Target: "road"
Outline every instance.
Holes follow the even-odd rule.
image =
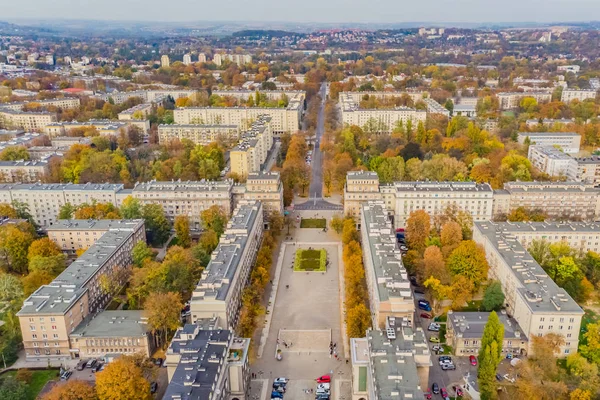
[[[294,209],[301,210],[326,210],[339,211],[343,210],[342,205],[330,203],[324,200],[322,191],[323,183],[322,158],[320,150],[320,141],[324,132],[324,127],[326,91],[326,83],[322,83],[320,90],[320,94],[322,101],[318,115],[316,131],[315,145],[313,151],[311,167],[311,180],[309,188],[309,200],[304,203],[296,205]]]

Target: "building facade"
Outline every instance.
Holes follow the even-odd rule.
[[[271,118],[268,116],[260,116],[252,125],[250,130],[243,133],[237,146],[230,150],[230,160],[231,172],[244,179],[251,173],[256,173],[262,170],[267,160],[267,158],[273,145],[273,133],[271,129]]]
[[[531,164],[539,170],[551,176],[567,176],[572,162],[572,158],[560,150],[552,146],[530,145],[528,151],[528,158],[531,162]]]
[[[174,140],[189,140],[198,145],[207,145],[221,139],[227,142],[237,142],[240,137],[240,130],[238,125],[203,125],[189,124],[185,125],[179,124],[165,124],[158,126],[158,136],[160,144],[166,144]]]
[[[561,101],[564,103],[569,103],[574,100],[583,101],[588,99],[595,100],[598,92],[594,89],[563,89],[561,97]]]
[[[529,98],[533,98],[539,103],[546,103],[551,101],[552,97],[552,92],[536,92],[532,91],[530,92],[508,92],[498,93],[497,96],[499,101],[500,109],[503,110],[517,109],[520,105],[520,101],[525,97]]]
[[[45,159],[43,160],[33,161],[29,160],[7,161],[0,161],[0,182],[8,183],[19,182],[36,182],[42,179],[45,175],[49,173],[49,159]]]
[[[581,137],[579,134],[571,132],[518,132],[518,142],[523,144],[528,137],[531,145],[558,147],[565,153],[572,154],[580,152],[581,142]]]

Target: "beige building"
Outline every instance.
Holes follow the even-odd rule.
[[[600,157],[596,156],[589,156],[591,157],[573,158],[572,157],[567,174],[568,179],[573,181],[596,185],[600,184]]]
[[[106,94],[99,96],[102,100],[107,101],[111,100],[116,104],[120,104],[131,98],[139,98],[144,103],[157,103],[162,101],[169,96],[176,100],[185,97],[193,98],[198,92],[197,90],[185,89],[169,89],[143,90],[124,92],[120,92],[114,91],[109,94]]]
[[[221,236],[219,244],[211,256],[211,260],[203,272],[200,280],[194,290],[190,304],[190,310],[193,324],[199,319],[213,318],[217,317],[226,329],[234,329],[237,325],[241,303],[242,292],[245,287],[261,241],[263,229],[263,208],[261,203],[257,201],[241,201],[228,223],[225,233]]]
[[[565,342],[560,349],[560,355],[564,357],[577,352],[581,320],[584,313],[577,303],[569,296],[567,292],[556,284],[526,250],[526,242],[523,237],[531,236],[542,237],[551,242],[559,241],[566,236],[576,238],[596,235],[584,224],[508,223],[474,222],[473,239],[484,248],[489,266],[489,278],[497,280],[501,283],[504,294],[507,313],[514,318],[526,337],[541,336],[552,332],[564,336]],[[533,352],[530,344],[527,353]],[[554,236],[562,238],[555,241]],[[587,240],[583,238],[582,245]]]
[[[563,89],[561,97],[561,101],[564,103],[569,103],[574,100],[583,101],[588,99],[595,100],[597,95],[597,90],[593,89]]]
[[[268,116],[260,116],[252,125],[250,130],[244,132],[238,145],[231,149],[230,154],[230,159],[231,173],[237,174],[240,178],[245,178],[251,173],[257,173],[263,168],[273,144],[273,133],[271,129],[271,118]]]
[[[266,217],[271,213],[278,213],[282,215],[284,211],[283,202],[283,186],[281,181],[279,172],[264,172],[259,172],[249,174],[246,181],[245,190],[243,194],[243,199],[251,201],[259,201],[264,205],[262,206]]]
[[[87,137],[80,137],[60,136],[56,136],[51,138],[51,143],[52,147],[67,149],[71,147],[72,145],[77,144],[82,144],[87,145],[91,144],[91,138]]]
[[[124,222],[119,229],[108,231],[93,245],[48,285],[43,285],[25,300],[22,308],[17,314],[20,323],[26,359],[34,361],[49,359],[66,359],[79,357],[79,353],[70,347],[69,337],[85,318],[103,309],[110,300],[109,295],[102,290],[100,284],[100,277],[106,274],[120,280],[118,270],[131,266],[131,251],[137,242],[145,239],[144,223],[140,219]],[[86,227],[82,225],[81,232],[85,232]]]
[[[170,60],[168,55],[162,55],[161,58],[161,67],[166,68],[170,66]]]
[[[0,182],[10,183],[13,182],[36,182],[42,179],[45,175],[49,173],[49,159],[34,161],[27,160],[9,161],[0,161]]]
[[[127,229],[132,226],[130,220],[57,220],[54,224],[46,229],[49,238],[59,246],[64,253],[75,254],[77,250],[90,248],[93,245],[108,231],[118,231],[124,228]]]
[[[530,145],[528,151],[528,158],[533,166],[539,170],[551,176],[561,176],[565,177],[567,176],[572,159],[569,155],[554,147],[549,146]]]
[[[400,251],[397,247],[396,241],[386,208],[382,201],[370,201],[361,205],[361,240],[363,251],[363,261],[365,269],[365,276],[369,295],[370,307],[373,320],[373,326],[379,329],[384,329],[388,317],[396,317],[405,321],[412,328],[415,305],[407,272],[403,265]]]
[[[347,174],[346,183],[344,187],[344,214],[359,218],[358,217],[360,216],[361,204],[368,201],[381,200],[382,198],[379,188],[379,179],[377,173],[370,171],[352,171]]]
[[[448,313],[446,338],[447,344],[453,348],[454,354],[460,356],[477,355],[481,347],[481,343],[485,326],[491,313],[487,312],[455,312],[450,310]],[[504,311],[497,314],[504,328],[504,336],[501,352],[506,355],[522,356],[527,355],[529,339],[520,328],[516,320],[507,316]]]
[[[499,101],[500,109],[503,110],[515,109],[520,106],[520,102],[523,98],[528,97],[533,98],[539,103],[546,103],[551,101],[552,96],[552,92],[535,92],[508,92],[498,93],[497,96]]]
[[[580,219],[584,221],[596,221],[600,213],[600,190],[589,184],[578,182],[509,182],[504,184],[504,189],[494,190],[493,213],[493,218],[500,219],[504,217],[513,210],[520,207],[530,210],[543,210],[551,219]]]
[[[124,130],[130,125],[135,123],[135,121],[96,120],[91,120],[83,122],[72,121],[70,122],[57,122],[48,124],[43,127],[43,132],[52,138],[56,136],[66,136],[68,132],[74,129],[87,128],[94,127],[101,136],[118,136],[122,130]]]
[[[0,108],[0,128],[11,129],[19,128],[30,132],[33,131],[41,131],[48,125],[57,121],[57,114],[43,111],[29,112],[17,111],[4,108]]]
[[[22,111],[25,106],[29,104],[35,104],[45,108],[46,107],[54,107],[62,109],[75,109],[79,108],[81,103],[79,97],[64,97],[66,98],[61,98],[41,100],[37,100],[21,102],[5,103],[0,104],[0,108],[6,108],[12,110],[18,111]]]
[[[88,316],[69,336],[71,354],[72,353],[81,358],[103,358],[108,355],[119,354],[132,355],[138,353],[142,354],[146,357],[151,357],[153,353],[154,343],[147,317],[144,316],[144,312],[139,310],[115,310],[113,311],[103,311],[95,315]]]
[[[175,140],[190,140],[194,143],[200,145],[207,145],[221,139],[226,142],[237,142],[240,137],[240,130],[238,125],[202,125],[190,124],[186,125],[178,124],[165,124],[158,126],[158,136],[160,144],[165,144]]]

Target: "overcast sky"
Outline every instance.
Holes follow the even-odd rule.
[[[441,22],[525,22],[587,21],[600,18],[600,0],[368,0],[220,0],[179,0],[175,1],[155,0],[28,0],[24,1],[0,0],[0,21],[4,18],[45,18],[164,21],[279,21],[302,22],[405,22],[418,21]]]

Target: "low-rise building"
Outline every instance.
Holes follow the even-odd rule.
[[[70,148],[73,144],[82,144],[87,145],[91,144],[91,138],[87,137],[81,137],[59,136],[55,136],[51,138],[51,146],[57,148],[66,149]]]
[[[420,399],[424,397],[423,389],[428,387],[429,369],[431,365],[431,357],[425,333],[420,327],[414,329],[391,319],[385,331],[375,330],[368,330],[365,338],[350,338],[350,346],[352,365],[352,400],[366,399],[397,400]]]
[[[561,97],[561,101],[564,103],[569,103],[574,100],[583,101],[588,99],[595,100],[598,92],[594,89],[563,89]]]
[[[448,311],[446,338],[447,344],[453,348],[454,354],[459,356],[474,355],[478,354],[481,346],[484,329],[490,314],[489,312],[460,312]],[[510,354],[516,356],[520,356],[527,355],[529,339],[518,325],[517,321],[507,315],[505,311],[497,314],[500,322],[504,327],[504,338],[501,352],[506,355]]]
[[[567,176],[572,160],[570,156],[555,147],[551,146],[531,145],[528,150],[528,158],[531,162],[532,165],[541,171],[551,176]]]
[[[522,226],[529,225],[536,235],[541,235],[551,242],[555,242],[552,236],[560,236],[554,234],[554,226],[543,223],[517,224],[511,223],[474,222],[473,240],[483,246],[489,266],[489,278],[498,280],[502,285],[507,313],[515,319],[526,337],[541,336],[550,333],[561,334],[566,341],[560,347],[560,356],[564,357],[577,352],[581,320],[584,312],[568,293],[554,282],[526,250],[526,245],[522,244],[522,231],[528,232]],[[575,229],[562,231],[562,236],[569,235],[578,236],[582,234]],[[531,343],[529,343],[528,354],[532,353]],[[578,224],[569,224],[570,229]]]
[[[171,97],[176,100],[180,98],[190,97],[190,98],[195,96],[198,91],[199,90],[185,89],[174,87],[173,88],[150,90],[140,90],[125,92],[114,91],[108,94],[100,95],[100,99],[107,101],[111,101],[115,104],[121,104],[131,98],[139,98],[142,103],[155,103],[160,102],[169,97]]]
[[[529,128],[533,128],[537,126],[542,125],[548,128],[558,125],[567,125],[573,123],[575,123],[575,119],[551,119],[546,118],[542,119],[527,119],[526,124]]]
[[[198,145],[207,145],[218,140],[222,140],[229,143],[238,141],[240,137],[240,130],[238,125],[217,125],[177,124],[163,124],[158,126],[158,138],[160,144],[165,144],[175,140],[180,140],[187,139]]]
[[[110,300],[110,296],[101,288],[100,281],[103,274],[114,280],[116,284],[125,285],[124,275],[119,272],[131,265],[131,252],[137,241],[146,240],[143,220],[132,220],[115,230],[108,231],[90,247],[87,251],[71,264],[48,285],[43,285],[25,300],[21,309],[18,313],[26,359],[34,361],[49,359],[61,360],[80,357],[78,349],[72,349],[69,335],[88,317],[103,309]]]
[[[41,131],[48,125],[57,121],[57,115],[54,113],[43,111],[36,111],[26,112],[8,109],[6,108],[0,108],[0,127],[7,129],[22,129],[30,132],[37,131]]]
[[[10,183],[19,182],[36,182],[42,179],[45,175],[49,173],[49,159],[43,159],[45,160],[33,161],[28,160],[6,161],[0,161],[0,182]]]
[[[477,116],[477,114],[476,105],[466,104],[455,104],[453,110],[453,115],[458,116],[463,116],[468,118],[472,118]]]
[[[263,213],[262,204],[257,201],[241,201],[228,223],[226,230],[220,239],[219,244],[211,256],[211,260],[202,273],[202,277],[194,290],[190,304],[190,310],[193,322],[199,319],[218,317],[226,329],[234,329],[237,325],[241,303],[242,291],[246,284],[260,244],[263,230]]]
[[[69,334],[71,352],[78,354],[80,358],[102,358],[110,354],[121,354],[130,355],[138,353],[150,358],[154,349],[154,340],[151,333],[152,328],[148,325],[148,318],[144,316],[144,312],[139,310],[114,310],[112,311],[103,311],[97,314],[86,317],[73,332]]]
[[[572,132],[518,132],[518,142],[524,144],[528,137],[531,145],[560,147],[563,152],[571,154],[572,153],[577,153],[580,151],[581,143],[581,137],[579,134]]]
[[[198,324],[188,324],[177,330],[166,352],[166,361],[169,383],[162,400],[184,400],[227,399],[244,399],[249,398],[250,381],[249,354],[250,339],[239,338],[235,337],[232,330],[217,329],[218,318],[208,323],[202,321]]]
[[[74,129],[89,128],[95,128],[101,136],[119,136],[120,132],[126,129],[131,124],[135,123],[135,121],[96,120],[90,120],[83,122],[72,121],[70,122],[59,122],[46,124],[43,128],[44,133],[45,133],[52,138],[56,136],[66,136],[68,132]]]
[[[372,201],[367,203],[363,203],[361,207],[361,222],[360,229],[363,252],[363,261],[374,328],[384,329],[388,317],[395,317],[405,320],[412,328],[415,309],[414,300],[407,272],[402,262],[402,257],[395,238],[385,205],[382,201]]]

